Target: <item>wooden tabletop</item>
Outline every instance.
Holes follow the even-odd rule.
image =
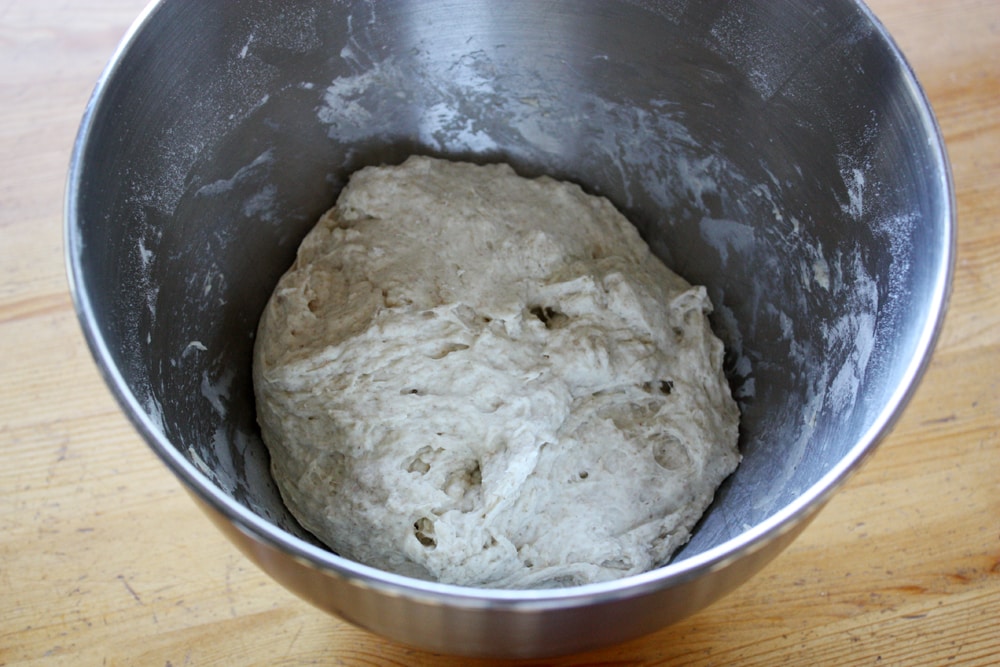
[[[307,605],[255,569],[215,530],[124,418],[100,378],[82,338],[68,295],[62,256],[62,197],[70,150],[82,111],[99,73],[145,0],[0,2],[0,388],[0,665],[274,665],[329,664],[458,665],[472,662],[420,653],[368,634]],[[907,54],[938,115],[953,163],[959,214],[958,257],[949,315],[929,371],[897,428],[797,541],[750,582],[699,614],[648,637],[597,652],[548,661],[547,665],[758,664],[905,665],[1000,664],[1000,14],[997,0],[872,0],[871,5]]]

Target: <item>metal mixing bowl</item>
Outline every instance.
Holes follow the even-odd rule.
[[[86,111],[70,168],[67,201],[67,257],[76,307],[97,364],[137,429],[224,533],[254,562],[305,599],[360,626],[416,646],[460,654],[536,656],[587,649],[647,633],[700,609],[747,579],[785,547],[894,423],[923,371],[942,319],[953,261],[954,209],[946,155],[930,109],[904,59],[864,5],[846,0],[662,1],[264,2],[176,2],[151,4],[115,54]],[[268,473],[268,456],[256,428],[250,375],[252,338],[263,305],[307,229],[331,203],[352,171],[369,164],[399,162],[414,153],[511,164],[524,175],[550,174],[610,198],[634,222],[662,260],[692,282],[705,284],[716,307],[712,324],[728,346],[727,371],[742,411],[742,466],[723,486],[690,543],[662,569],[609,583],[556,590],[500,591],[447,586],[395,576],[348,561],[321,548],[288,514]]]

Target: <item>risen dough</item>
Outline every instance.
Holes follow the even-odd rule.
[[[634,229],[605,199],[586,195],[579,187],[547,178],[523,179],[505,165],[480,166],[414,157],[400,167],[362,169],[302,243],[295,263],[280,281],[261,319],[255,348],[254,375],[259,422],[272,458],[272,472],[289,508],[302,524],[341,555],[385,570],[462,585],[519,588],[576,585],[639,573],[662,564],[685,541],[722,480],[737,467],[737,411],[721,369],[723,346],[710,331],[706,316],[711,307],[703,287],[692,287],[654,257]]]

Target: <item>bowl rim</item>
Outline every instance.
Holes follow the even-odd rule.
[[[836,464],[791,502],[755,526],[707,550],[647,572],[605,582],[553,589],[500,589],[437,583],[388,572],[347,559],[286,532],[226,494],[169,442],[128,387],[100,333],[83,268],[84,243],[79,234],[80,214],[77,207],[85,173],[83,158],[110,85],[134,45],[165,1],[153,0],[147,4],[120,41],[101,74],[88,101],[72,149],[63,202],[64,259],[72,303],[88,346],[104,381],[126,416],[148,445],[187,489],[250,537],[305,562],[312,567],[365,587],[430,603],[470,609],[483,607],[524,610],[566,609],[628,598],[681,584],[725,567],[760,549],[810,518],[866,459],[897,422],[928,367],[944,323],[954,271],[957,225],[953,178],[943,136],[926,95],[901,50],[881,22],[861,0],[848,0],[869,22],[894,59],[919,115],[935,165],[938,190],[948,196],[942,198],[938,233],[941,250],[940,261],[932,268],[933,284],[926,318],[914,343],[915,352],[895,388],[868,429]]]

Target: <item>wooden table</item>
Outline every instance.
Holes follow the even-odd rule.
[[[67,292],[62,256],[62,195],[69,154],[81,113],[97,76],[144,0],[1,2],[0,7],[0,502],[0,665],[75,665],[335,664],[457,665],[471,662],[417,652],[372,636],[310,607],[260,573],[217,533],[126,421],[99,377],[81,336]],[[997,0],[873,0],[872,6],[908,55],[938,114],[952,158],[959,208],[959,251],[949,316],[928,374],[896,430],[791,548],[738,591],[689,619],[645,638],[598,652],[545,662],[550,665],[743,664],[915,665],[1000,664],[1000,8]]]

